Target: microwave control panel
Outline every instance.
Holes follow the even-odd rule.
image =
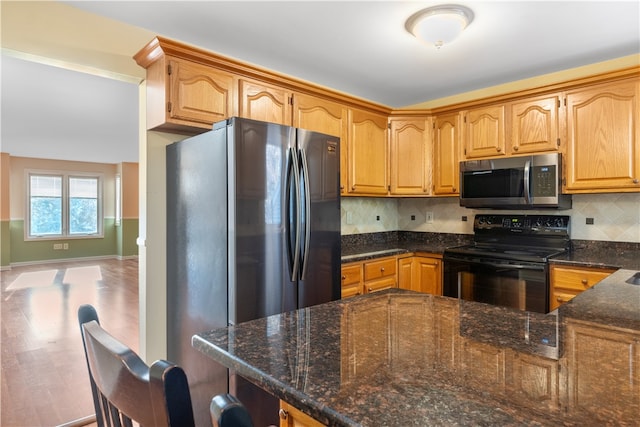
[[[557,182],[556,165],[544,165],[542,166],[533,166],[531,169],[531,181],[532,179],[531,191],[533,197],[556,197]]]

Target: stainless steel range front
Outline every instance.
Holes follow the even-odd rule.
[[[474,220],[474,244],[446,249],[444,256],[444,273],[443,294],[447,296],[541,313],[547,313],[549,308],[548,258],[569,250],[570,243],[569,230],[569,216],[547,215],[512,215],[478,214]]]

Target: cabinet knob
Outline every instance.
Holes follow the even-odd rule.
[[[556,301],[560,303],[563,303],[568,302],[568,299],[567,299],[560,297],[556,297]]]
[[[342,275],[341,278],[342,280],[346,280],[346,276],[344,275]]]
[[[636,184],[640,183],[640,180],[636,178],[637,179],[633,179],[633,183]]]
[[[282,409],[279,410],[279,415],[280,419],[285,420],[288,418],[288,412],[286,410]]]
[[[513,146],[513,150],[516,151],[520,150],[519,149],[519,147],[517,146]],[[498,151],[500,151],[499,148]]]
[[[385,270],[384,266],[383,268],[382,266],[380,269],[381,272],[384,272]]]
[[[581,283],[586,286],[588,284],[588,280],[587,279],[583,279],[582,278]]]
[[[501,147],[496,147],[497,152],[501,152]]]
[[[373,290],[370,286],[368,289],[368,292],[372,292]]]
[[[452,187],[452,192],[456,192],[458,190],[454,187]]]

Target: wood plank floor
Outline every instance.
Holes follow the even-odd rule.
[[[108,260],[79,261],[14,267],[10,270],[0,272],[1,296],[1,353],[0,426],[7,427],[55,426],[94,414],[87,370],[77,318],[77,309],[82,304],[89,303],[95,306],[102,325],[121,341],[138,351],[138,259]]]

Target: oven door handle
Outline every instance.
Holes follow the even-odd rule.
[[[450,261],[454,261],[458,263],[464,263],[481,265],[490,267],[498,269],[523,269],[541,271],[545,271],[545,264],[514,264],[494,262],[480,261],[466,259],[454,258],[444,258],[444,262]]]

